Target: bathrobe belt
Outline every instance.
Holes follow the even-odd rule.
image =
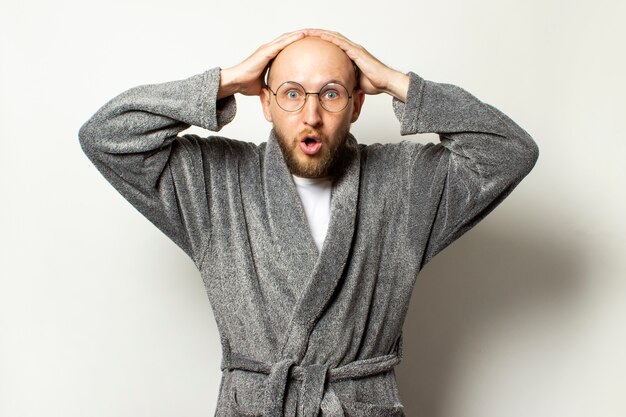
[[[283,359],[271,365],[231,353],[229,359],[222,364],[222,370],[231,370],[235,369],[267,374],[264,404],[263,417],[283,417],[283,404],[289,378],[302,381],[300,392],[299,410],[298,415],[305,417],[317,417],[321,409],[325,417],[344,417],[344,412],[338,397],[328,382],[366,377],[389,371],[401,361],[401,349],[394,353],[367,359],[358,360],[335,368],[330,368],[324,364],[296,365],[296,358],[289,358]]]

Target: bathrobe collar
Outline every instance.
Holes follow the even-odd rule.
[[[334,292],[342,275],[351,249],[355,226],[360,172],[360,153],[356,139],[350,133],[346,142],[346,158],[341,171],[334,177],[331,198],[331,216],[327,234],[320,254],[311,234],[304,210],[291,175],[288,169],[274,131],[272,130],[265,152],[263,174],[264,178],[271,233],[278,248],[286,254],[285,258],[292,264],[289,269],[305,284],[294,307],[287,333],[283,337],[282,349],[278,356],[282,358],[291,357],[297,364],[305,354],[309,335]]]

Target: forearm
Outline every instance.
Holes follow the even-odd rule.
[[[79,130],[79,141],[84,152],[104,176],[131,201],[135,195],[143,195],[146,201],[134,202],[138,205],[151,206],[161,198],[155,195],[169,181],[166,174],[168,165],[176,148],[191,149],[190,140],[177,147],[182,139],[177,135],[192,124],[215,131],[234,117],[235,105],[233,97],[218,104],[216,98],[219,82],[219,69],[214,69],[183,80],[135,87],[115,97],[98,110]],[[195,163],[190,159],[199,157],[196,148],[185,161],[191,165]]]
[[[96,151],[115,153],[127,153],[144,152],[161,147],[167,140],[175,137],[178,133],[192,125],[215,131],[234,118],[235,107],[232,99],[218,105],[217,94],[219,83],[219,69],[215,68],[206,72],[183,80],[164,83],[138,86],[119,95],[107,103],[92,116],[81,128],[79,134],[82,145],[88,149],[96,147]]]
[[[401,134],[436,133],[440,135],[442,145],[458,157],[455,161],[472,167],[483,176],[517,177],[525,175],[532,167],[537,159],[538,151],[536,143],[522,128],[501,112],[492,106],[482,102],[468,92],[457,86],[427,81],[410,72],[410,85],[405,103],[394,99],[394,109],[401,123]]]

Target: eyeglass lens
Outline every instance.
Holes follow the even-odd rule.
[[[307,93],[300,84],[293,82],[284,82],[278,89],[276,93],[277,104],[286,111],[296,111],[303,107],[306,101],[307,94],[313,94],[317,95],[321,106],[328,111],[333,112],[338,112],[342,110],[346,107],[349,100],[349,95],[347,89],[340,84],[334,83],[330,83],[326,85],[317,93]]]

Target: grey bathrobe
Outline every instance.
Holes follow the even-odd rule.
[[[333,180],[329,230],[320,254],[313,240],[301,203],[273,132],[265,143],[255,144],[215,136],[177,135],[192,124],[215,132],[234,118],[236,107],[234,96],[217,101],[219,67],[184,80],[132,88],[107,103],[79,130],[80,144],[97,168],[122,195],[191,257],[200,271],[218,324],[222,347],[222,379],[215,416],[404,416],[393,368],[401,359],[401,332],[417,273],[431,258],[473,226],[507,196],[534,165],[539,151],[530,136],[503,113],[480,101],[459,87],[427,81],[412,72],[406,103],[393,99],[394,110],[401,123],[401,135],[437,131],[441,143],[425,145],[410,141],[393,144],[362,145],[349,135],[349,155],[342,174]]]

